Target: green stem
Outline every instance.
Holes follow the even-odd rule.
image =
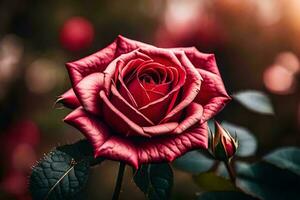
[[[122,185],[122,182],[124,174],[125,168],[125,164],[124,162],[120,162],[118,174],[116,182],[116,184],[113,195],[112,200],[118,200],[119,198],[120,193]]]
[[[235,185],[236,183],[236,176],[233,168],[230,161],[225,161],[224,163],[228,172],[231,182]]]

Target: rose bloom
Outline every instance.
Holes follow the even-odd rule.
[[[206,121],[211,118],[221,110],[230,99],[225,89],[217,67],[214,55],[201,53],[195,47],[165,49],[128,39],[119,35],[114,42],[105,48],[94,54],[74,62],[66,63],[72,84],[72,88],[62,95],[58,101],[75,110],[64,119],[64,121],[80,130],[93,145],[95,157],[99,156],[114,160],[123,161],[137,168],[142,164],[166,161],[170,162],[190,150],[200,148],[208,149],[208,133]]]

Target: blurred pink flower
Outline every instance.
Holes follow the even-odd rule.
[[[70,51],[78,51],[86,48],[90,46],[91,45],[94,38],[94,28],[90,21],[82,17],[73,17],[64,22],[64,23],[61,29],[60,34],[60,41],[63,47]]]
[[[1,161],[4,168],[5,174],[3,178],[0,182],[0,186],[7,194],[12,195],[15,199],[20,200],[31,200],[27,190],[28,180],[28,174],[31,168],[34,164],[36,159],[36,149],[40,141],[40,132],[37,126],[32,120],[24,119],[12,124],[4,134],[0,141],[3,151],[1,152],[4,159]]]

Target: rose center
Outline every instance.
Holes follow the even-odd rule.
[[[153,84],[161,84],[161,77],[159,76],[162,76],[158,73],[154,71],[155,72],[144,73],[141,75],[139,77],[140,82],[144,83]]]

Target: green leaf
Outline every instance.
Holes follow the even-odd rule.
[[[196,151],[191,151],[178,158],[173,162],[173,166],[183,171],[185,171],[193,174],[197,174],[202,173],[207,171],[212,167],[215,162],[216,161],[210,158],[202,152],[198,150],[194,150]]]
[[[77,160],[79,160],[85,157],[90,157],[88,158],[93,159],[93,148],[89,141],[87,140],[81,140],[73,144],[69,144],[57,147],[56,149],[60,151],[64,152],[72,157]]]
[[[274,112],[272,104],[268,96],[262,92],[253,90],[249,90],[245,91],[239,92],[231,96],[236,100],[248,109],[255,112],[263,114],[272,115],[274,114]]]
[[[229,175],[224,163],[225,162],[220,162],[219,164],[216,172],[218,176],[219,176],[229,179]],[[239,171],[247,167],[248,167],[249,164],[245,162],[238,161],[234,161],[236,162],[233,162],[235,171]]]
[[[285,147],[287,148],[282,148],[275,151],[267,155],[263,158],[263,160],[274,165],[275,165],[280,168],[289,170],[299,175],[300,175],[300,148],[294,147]]]
[[[236,189],[235,187],[229,179],[224,179],[226,178],[218,176],[213,172],[206,172],[208,173],[203,173],[195,176],[193,177],[196,184],[202,189],[206,191],[235,191]]]
[[[273,165],[263,162],[259,162],[261,163],[257,163],[250,165],[245,165],[237,170],[238,177],[237,180],[237,186],[246,193],[258,198],[266,200],[271,200],[294,199],[298,199],[299,195],[300,177],[286,170],[283,170]]]
[[[89,141],[87,140],[81,140],[73,144],[70,144],[57,147],[56,149],[66,153],[72,157],[76,160],[80,160],[84,158],[89,159],[90,163],[90,166],[94,166],[99,164],[105,160],[105,158],[101,157],[94,158],[93,148]]]
[[[227,191],[225,192],[206,192],[201,195],[196,199],[198,200],[254,200],[254,198],[246,194],[239,192]]]
[[[239,146],[238,147],[236,154],[237,156],[244,157],[254,155],[257,149],[257,143],[256,139],[251,132],[247,129],[243,127],[235,125],[231,123],[227,122],[222,122],[222,126],[234,137],[237,136]]]
[[[136,171],[134,176],[134,180],[136,184],[145,194],[148,199],[153,200],[160,200],[169,199],[171,191],[173,184],[173,172],[171,168],[168,164],[164,163],[160,164],[155,164],[143,165]]]
[[[208,123],[209,130],[213,133],[215,133],[215,127],[214,120],[211,119],[207,121]]]
[[[89,159],[86,155],[85,157],[84,154],[80,149],[85,142],[80,142],[73,145],[66,145],[62,147],[59,147],[48,154],[35,166],[33,167],[31,176],[30,177],[30,184],[29,188],[33,199],[41,200],[42,199],[57,200],[70,199],[74,199],[74,195],[78,194],[82,190],[86,183],[88,178],[89,168]]]

